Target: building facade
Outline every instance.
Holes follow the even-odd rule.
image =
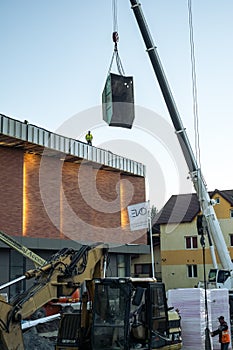
[[[49,258],[52,254],[65,247],[71,247],[78,249],[84,244],[92,245],[97,242],[108,243],[110,247],[111,265],[111,271],[113,275],[130,275],[131,256],[137,254],[144,254],[149,252],[145,230],[130,232],[127,210],[128,205],[145,201],[145,169],[143,165],[105,150],[90,146],[82,142],[53,133],[33,125],[15,120],[0,114],[0,196],[1,200],[0,215],[0,230],[13,237],[45,259]],[[0,266],[1,270],[0,283],[10,280],[22,275],[26,270],[31,268],[32,263],[15,251],[7,247],[4,243],[0,243]],[[17,291],[26,288],[25,281],[22,285],[12,287],[8,294],[12,295]]]
[[[205,238],[205,245],[204,252],[200,240],[197,230],[197,216],[200,212],[199,202],[196,194],[183,194],[181,195],[175,195],[170,198],[163,208],[157,215],[154,221],[155,224],[160,226],[160,235],[161,263],[162,281],[166,284],[166,289],[181,288],[191,288],[197,286],[199,282],[204,280],[204,275],[203,256],[205,259],[205,267],[207,276],[209,269],[213,267],[212,260],[209,248],[208,237]],[[216,204],[214,207],[223,235],[231,257],[233,257],[233,190],[220,191],[216,189],[215,191],[209,193],[211,198],[215,200]],[[215,251],[218,265],[221,267],[216,248],[215,246]]]

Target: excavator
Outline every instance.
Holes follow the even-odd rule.
[[[21,328],[21,321],[26,319],[37,310],[44,306],[48,302],[57,300],[63,296],[71,296],[78,287],[81,288],[84,281],[90,279],[104,277],[107,264],[107,257],[108,247],[104,244],[97,244],[93,246],[88,246],[84,245],[77,251],[69,248],[65,248],[55,254],[42,266],[33,270],[29,270],[23,275],[21,279],[34,279],[33,285],[27,290],[13,297],[10,302],[6,302],[4,298],[0,298],[0,350],[24,350],[23,336]]]
[[[77,251],[67,248],[63,249],[54,255],[41,267],[27,271],[21,279],[29,279],[34,278],[34,283],[29,289],[11,299],[9,303],[0,297],[0,350],[24,350],[24,345],[21,321],[26,319],[37,310],[50,301],[55,301],[62,296],[70,296],[79,286],[83,292],[79,310],[72,313],[63,313],[55,347],[58,350],[71,349],[124,349],[135,348],[139,345],[145,349],[149,347],[165,349],[181,349],[182,344],[179,313],[175,310],[168,310],[164,283],[159,283],[153,278],[118,278],[106,277],[106,273],[108,261],[108,246],[102,243],[91,246],[83,246]]]
[[[60,323],[55,350],[113,350],[122,349],[126,350],[137,349],[148,349],[177,350],[182,348],[182,343],[180,323],[180,317],[178,311],[173,309],[168,309],[164,283],[159,283],[153,278],[135,278],[108,277],[104,278],[97,278],[86,282],[86,293],[82,299],[82,306],[79,314],[63,314]]]

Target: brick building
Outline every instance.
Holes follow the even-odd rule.
[[[110,243],[111,270],[113,275],[130,275],[131,257],[140,254],[148,254],[147,237],[145,230],[130,232],[127,211],[128,205],[145,201],[145,170],[143,165],[105,150],[90,146],[82,142],[59,135],[30,124],[21,122],[0,114],[0,179],[1,183],[0,190],[1,205],[0,210],[0,230],[12,236],[41,256],[46,259],[61,248],[66,247],[78,248],[83,244],[91,244],[97,242]],[[23,274],[25,270],[31,268],[32,263],[4,244],[0,242],[0,267],[1,271],[0,284]],[[14,286],[8,291],[11,295],[16,291],[27,287],[23,283],[19,286]]]

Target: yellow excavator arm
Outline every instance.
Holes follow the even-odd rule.
[[[21,244],[11,236],[8,235],[2,231],[0,231],[0,240],[4,243],[10,247],[14,249],[20,253],[34,262],[35,266],[40,267],[38,266],[42,266],[47,262],[44,259],[29,249]]]
[[[108,247],[104,244],[98,244],[94,246],[83,246],[77,251],[70,249],[63,249],[57,253],[44,265],[40,268],[25,272],[25,279],[34,278],[34,284],[29,289],[13,298],[10,303],[0,300],[0,340],[1,344],[0,350],[23,350],[24,348],[21,327],[21,320],[27,318],[41,307],[50,301],[56,300],[62,296],[69,296],[86,280],[90,280],[97,277],[104,277],[107,258]]]

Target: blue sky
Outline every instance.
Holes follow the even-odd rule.
[[[0,33],[1,57],[0,74],[1,78],[0,93],[0,113],[21,120],[27,119],[31,123],[53,131],[61,131],[61,125],[75,115],[95,106],[101,106],[101,97],[108,71],[113,50],[112,33],[113,29],[112,0],[91,1],[71,0],[66,1],[56,0],[1,0],[0,6],[1,29]],[[232,112],[233,52],[232,40],[233,34],[233,2],[229,0],[193,0],[193,19],[198,97],[199,124],[202,170],[209,189],[233,189],[232,179],[231,142],[233,125]],[[182,119],[192,144],[194,146],[194,127],[192,105],[192,90],[187,0],[140,0],[141,4]],[[134,76],[135,96],[135,103],[157,113],[170,123],[170,119],[143,43],[141,36],[128,0],[118,0],[118,29],[120,40],[118,46],[120,55],[126,75]],[[94,145],[103,147],[142,162],[146,158],[143,152],[141,158],[133,150],[127,154],[127,148],[111,144],[110,139],[130,138],[139,145],[148,142],[133,128],[130,132],[109,127],[103,122],[100,130],[94,134]],[[172,174],[164,170],[164,182],[168,184],[164,201],[172,194],[176,194],[181,191],[172,181]],[[92,127],[92,121],[86,126],[85,121],[79,118],[80,128],[77,132],[77,137],[82,139],[86,127]],[[151,201],[159,206],[156,202],[158,195],[151,187],[157,187],[156,174],[150,185],[152,196]],[[156,149],[152,150],[149,144],[148,151],[156,154]],[[102,119],[101,112],[98,117],[101,125]]]

